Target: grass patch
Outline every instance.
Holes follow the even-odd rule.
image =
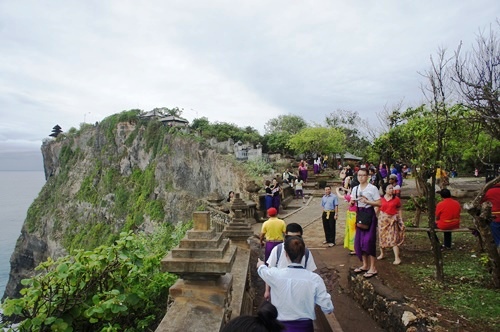
[[[430,248],[430,242],[426,233],[413,233],[407,232],[404,248],[403,260],[412,261],[412,264],[402,264],[398,270],[404,275],[410,278],[412,283],[421,289],[421,293],[438,304],[454,313],[470,326],[474,326],[479,331],[500,331],[500,306],[498,302],[500,295],[500,290],[493,288],[491,274],[484,258],[485,254],[480,252],[478,241],[475,236],[468,233],[452,233],[453,249],[443,251],[443,262],[445,282],[440,285],[435,279],[435,267],[433,254]],[[468,227],[469,221],[465,219],[460,227]],[[438,233],[439,241],[443,241],[443,233]]]

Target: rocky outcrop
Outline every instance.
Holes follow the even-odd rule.
[[[221,155],[196,138],[163,126],[154,120],[144,121],[132,116],[122,122],[124,113],[112,116],[93,126],[88,124],[80,130],[60,135],[54,140],[44,142],[42,146],[45,173],[47,182],[31,206],[11,258],[11,272],[4,296],[18,297],[20,280],[31,275],[38,264],[49,257],[56,258],[78,248],[89,249],[98,245],[112,242],[120,231],[129,229],[151,231],[160,223],[176,224],[181,221],[190,220],[193,211],[202,206],[201,199],[216,191],[224,197],[230,190],[243,193],[247,183],[244,173],[232,157]]]

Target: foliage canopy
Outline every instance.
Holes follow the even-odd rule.
[[[310,127],[302,129],[299,133],[292,136],[288,143],[289,147],[299,153],[335,154],[343,151],[343,143],[345,139],[345,134],[340,130],[335,128],[317,127]]]

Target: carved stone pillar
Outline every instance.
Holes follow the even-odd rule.
[[[247,238],[253,235],[253,230],[250,224],[248,223],[244,213],[248,208],[247,204],[240,198],[240,193],[236,193],[231,208],[235,212],[234,216],[232,220],[225,228],[223,232],[224,237],[227,237],[234,241],[242,242],[241,241],[246,242]]]
[[[236,256],[237,246],[230,246],[230,240],[225,238],[210,227],[210,212],[193,212],[194,226],[180,242],[179,246],[173,249],[161,262],[162,271],[178,274],[181,278],[169,289],[169,297],[173,302],[166,315],[158,327],[156,332],[175,331],[219,331],[230,314],[231,293],[233,277],[230,273]]]

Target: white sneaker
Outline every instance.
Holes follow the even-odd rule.
[[[327,241],[323,241],[322,244],[327,244],[329,242]]]

